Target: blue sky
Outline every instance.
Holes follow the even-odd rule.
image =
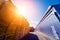
[[[32,5],[32,6],[31,10],[32,10],[33,7],[34,11],[34,13],[33,11],[31,16],[31,14],[27,14],[30,16],[25,15],[28,16],[26,18],[30,24],[30,26],[32,26],[36,27],[36,26],[39,22],[43,16],[49,5],[60,4],[60,0],[24,0],[24,2],[28,3],[29,1],[29,5],[27,6],[31,5],[30,6]],[[21,2],[20,4],[21,0],[13,0],[14,4],[17,6],[21,4]],[[29,7],[29,8],[30,8],[31,7]],[[31,12],[31,11],[30,11],[30,12]]]

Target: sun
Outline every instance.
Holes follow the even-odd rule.
[[[27,12],[27,8],[24,6],[19,6],[21,7],[17,7],[18,15],[22,15],[25,16]]]

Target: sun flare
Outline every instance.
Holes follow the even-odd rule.
[[[27,12],[27,8],[23,6],[21,6],[17,8],[18,12],[18,15],[20,15],[20,14],[24,16],[25,16],[25,15]]]

